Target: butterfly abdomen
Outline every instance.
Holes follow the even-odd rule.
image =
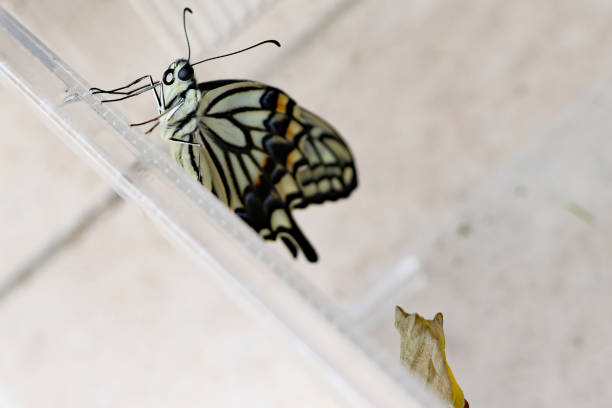
[[[184,137],[194,132],[197,127],[198,120],[197,115],[197,110],[200,104],[201,98],[201,92],[195,88],[190,88],[177,96],[181,102],[177,103],[166,109],[162,116],[161,122],[163,127],[162,130],[163,136],[168,140],[172,138],[181,140]]]

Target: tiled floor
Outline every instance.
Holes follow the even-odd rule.
[[[304,359],[280,330],[257,314],[236,306],[214,283],[204,279],[202,273],[170,245],[134,205],[121,204],[98,219],[79,240],[55,256],[37,270],[35,277],[0,301],[0,326],[2,330],[0,353],[0,381],[7,400],[17,406],[193,406],[339,406],[334,396],[320,380],[310,375],[308,365],[299,362]]]
[[[610,321],[599,313],[610,308],[608,271],[612,262],[604,253],[609,230],[609,195],[592,193],[608,188],[610,159],[598,134],[591,135],[586,146],[579,143],[582,132],[557,133],[541,138],[560,113],[596,81],[612,72],[612,11],[606,1],[458,1],[376,2],[291,2],[271,7],[222,45],[228,51],[263,38],[278,37],[286,46],[276,58],[266,51],[200,68],[201,78],[252,77],[284,88],[301,103],[331,119],[347,138],[358,160],[361,186],[351,200],[302,212],[298,217],[325,261],[315,267],[300,264],[313,282],[343,305],[349,305],[378,278],[383,261],[405,252],[419,255],[430,277],[429,286],[402,305],[409,311],[445,313],[450,363],[472,406],[603,406],[609,399],[604,383],[610,363]],[[163,238],[134,204],[111,200],[105,211],[99,204],[109,198],[109,188],[56,138],[12,85],[3,80],[1,102],[6,132],[0,139],[0,225],[0,284],[33,265],[30,276],[0,297],[0,398],[15,406],[157,406],[202,404],[208,406],[334,406],[342,404],[278,328],[257,314],[235,304]],[[88,80],[103,85],[126,82],[133,73],[167,65],[170,40],[161,53],[152,31],[138,24],[142,4],[61,1],[47,11],[32,2],[10,2],[12,9]],[[377,336],[392,349],[395,332],[384,324]],[[596,154],[598,167],[585,167]],[[589,122],[578,122],[577,129],[589,129]],[[557,177],[578,179],[563,185]],[[555,151],[557,135],[564,149]],[[75,230],[71,240],[58,239]],[[73,228],[84,217],[83,229]]]
[[[109,188],[58,139],[53,137],[51,127],[45,126],[44,122],[14,85],[3,79],[1,83],[3,115],[7,128],[12,130],[2,138],[0,158],[3,168],[0,178],[3,191],[0,203],[0,221],[4,231],[0,236],[0,256],[2,260],[1,277],[7,279],[9,274],[25,267],[30,258],[82,216],[87,209],[96,205],[108,192]]]

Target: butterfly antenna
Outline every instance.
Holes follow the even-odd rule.
[[[190,44],[189,39],[187,34],[186,23],[186,15],[188,11],[191,15],[192,14],[192,10],[188,7],[185,7],[183,11],[183,22],[184,32],[187,44],[188,50],[188,56],[187,61],[191,60],[190,59]]]
[[[226,54],[218,56],[205,59],[192,64],[190,65],[194,66],[201,63],[208,61],[225,57],[237,54],[251,49],[267,43],[271,43],[277,46],[277,47],[281,47],[281,45],[278,41],[274,40],[266,40],[241,50]]]

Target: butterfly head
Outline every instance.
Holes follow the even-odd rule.
[[[166,109],[170,107],[179,100],[181,95],[184,96],[186,91],[195,87],[196,84],[193,67],[186,59],[178,59],[170,64],[168,68],[164,72],[162,76],[162,82],[164,86],[164,99],[166,102]]]
[[[179,59],[171,63],[167,70],[162,75],[164,103],[163,109],[167,109],[172,107],[179,103],[181,99],[185,97],[188,90],[197,88],[194,75],[193,67],[204,62],[237,54],[264,44],[269,43],[274,44],[280,48],[280,43],[275,40],[266,40],[238,51],[205,59],[192,63],[190,62],[191,52],[189,38],[187,34],[186,21],[186,17],[187,13],[192,13],[191,8],[185,7],[183,11],[183,25],[187,47],[187,59]]]

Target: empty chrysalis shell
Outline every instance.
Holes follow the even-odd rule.
[[[407,313],[400,307],[396,305],[395,314],[395,325],[401,336],[400,357],[401,363],[408,368],[441,396],[444,401],[448,402],[448,407],[459,408],[468,408],[469,404],[464,397],[463,392],[457,383],[447,362],[445,352],[445,337],[443,329],[443,317],[441,313],[437,313],[433,320],[428,320],[415,313]]]

